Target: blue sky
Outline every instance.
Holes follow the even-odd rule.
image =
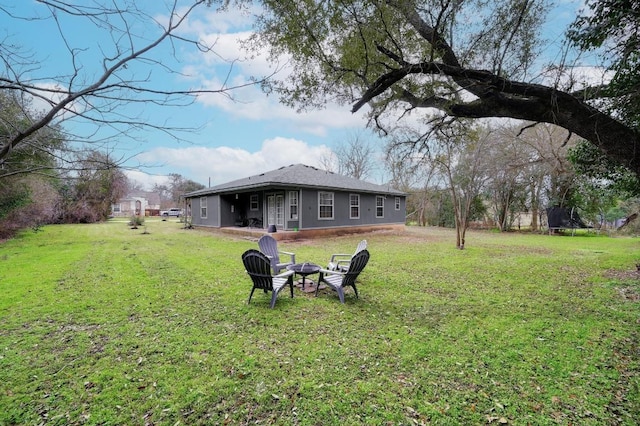
[[[178,141],[161,131],[131,131],[127,136],[110,134],[107,129],[99,129],[97,134],[111,137],[107,145],[115,154],[130,158],[127,164],[131,166],[141,163],[148,167],[127,171],[131,178],[149,187],[154,183],[162,183],[167,173],[177,173],[205,185],[213,185],[295,163],[321,166],[322,157],[327,157],[337,145],[353,138],[357,134],[382,150],[382,142],[365,129],[364,112],[351,114],[349,105],[329,105],[323,110],[301,113],[279,104],[276,96],[267,96],[256,86],[231,92],[234,99],[218,94],[204,95],[191,105],[174,108],[161,108],[150,105],[131,104],[129,113],[138,115],[145,120],[196,129],[179,135],[183,140]],[[182,74],[167,74],[155,70],[150,78],[157,87],[200,87],[219,88],[225,78],[230,77],[232,83],[243,84],[252,75],[268,74],[272,72],[263,54],[247,59],[238,42],[250,34],[252,15],[233,9],[223,14],[209,8],[200,8],[183,29],[184,36],[215,42],[216,55],[203,53],[176,44],[176,54],[172,55],[168,46],[153,51],[152,55]],[[52,21],[27,22],[9,18],[0,11],[0,40],[12,40],[34,54],[40,64],[38,68],[28,70],[27,77],[42,79],[41,84],[54,84],[56,75],[70,72],[69,54],[65,51],[63,41]],[[63,22],[63,32],[69,44],[84,49],[81,55],[83,77],[89,80],[99,74],[102,56],[113,44],[107,35],[85,21]],[[551,50],[555,50],[567,23],[572,20],[581,2],[563,1],[553,14],[546,28]],[[34,12],[43,15],[47,10],[31,0],[0,0],[0,6],[14,14],[32,17]],[[160,21],[167,9],[164,0],[141,0],[136,5]],[[89,134],[96,129],[78,122],[65,122],[71,132]],[[147,77],[148,71],[142,67],[133,67],[130,72]],[[385,175],[379,170],[371,180],[381,184]],[[139,33],[146,35],[152,27],[141,27]],[[222,59],[236,60],[229,75],[229,62]],[[289,71],[285,69],[279,76],[285,76]]]

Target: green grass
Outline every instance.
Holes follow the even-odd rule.
[[[366,235],[372,258],[359,280],[360,300],[348,289],[344,306],[329,291],[314,297],[297,291],[293,300],[281,292],[274,310],[269,310],[269,297],[257,291],[250,305],[246,303],[251,285],[241,266],[240,253],[258,246],[254,241],[203,231],[182,229],[176,221],[146,221],[146,229],[130,230],[123,221],[94,225],[47,226],[39,233],[28,232],[0,245],[0,425],[135,424],[166,424],[391,425],[432,424],[633,425],[640,416],[639,280],[634,271],[640,259],[640,240],[583,234],[576,237],[468,232],[466,250],[455,250],[452,230],[410,228],[404,234],[376,233]],[[296,252],[297,259],[325,263],[333,252],[351,252],[362,235],[279,243],[282,249]]]

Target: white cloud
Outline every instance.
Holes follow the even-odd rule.
[[[30,97],[31,104],[31,108],[35,111],[41,114],[46,114],[52,109],[52,105],[61,103],[67,96],[66,89],[55,81],[36,83],[31,91],[31,96],[28,92],[24,92]],[[83,104],[81,99],[66,105],[66,107],[56,115],[56,120],[61,121],[71,118],[87,108]]]
[[[168,179],[166,175],[157,175],[146,173],[142,171],[138,170],[125,170],[124,172],[129,179],[142,185],[145,189],[149,190],[156,184],[161,185],[166,184]]]
[[[251,85],[252,79],[271,75],[277,70],[276,78],[281,81],[287,81],[287,76],[294,70],[285,66],[288,62],[287,56],[279,57],[279,65],[269,62],[266,50],[248,52],[241,46],[253,33],[248,30],[252,22],[251,14],[231,10],[224,13],[209,12],[189,21],[189,32],[209,46],[214,46],[212,52],[191,56],[182,71],[192,83],[196,82],[202,89],[215,91],[223,87],[247,86],[240,89],[234,89],[225,96],[218,93],[198,95],[197,102],[211,109],[216,109],[239,119],[278,121],[288,128],[319,136],[325,136],[330,129],[361,128],[365,126],[364,113],[350,114],[350,105],[327,104],[324,109],[300,114],[293,109],[280,103],[277,95],[267,96],[258,85]]]
[[[246,119],[254,121],[278,121],[283,126],[290,129],[300,130],[318,136],[325,136],[330,129],[344,129],[363,128],[366,123],[365,119],[366,107],[354,114],[350,113],[350,105],[340,105],[336,103],[327,103],[323,109],[303,112],[299,112],[279,102],[277,95],[268,96],[256,85],[233,90],[228,97],[215,93],[198,96],[198,102],[206,106],[220,110],[229,115],[241,119]],[[211,90],[222,86],[223,82],[216,80],[210,80],[203,85]],[[249,82],[241,77],[237,77],[227,85],[239,85]]]
[[[544,84],[551,86],[557,85],[561,90],[570,92],[583,89],[587,87],[607,84],[613,76],[613,73],[600,66],[573,66],[562,68],[549,68],[544,71],[542,75]]]
[[[204,45],[210,47],[214,51],[204,54],[202,57],[204,65],[208,66],[212,66],[221,64],[226,65],[232,61],[236,61],[241,70],[245,72],[250,71],[256,74],[260,72],[269,72],[269,64],[265,57],[259,54],[255,56],[249,54],[241,48],[241,44],[251,36],[252,32],[238,32],[236,33],[216,33],[202,34],[198,37]]]
[[[237,29],[250,27],[253,23],[255,14],[259,13],[260,7],[254,4],[248,5],[234,5],[223,10],[214,8],[200,8],[196,13],[191,15],[187,25],[181,28],[182,32],[194,34],[199,34],[209,32],[216,32],[225,33]]]
[[[149,190],[155,183],[166,183],[168,173],[177,173],[187,178],[208,186],[210,180],[212,186],[234,180],[250,176],[295,163],[301,163],[313,166],[320,167],[321,159],[330,155],[331,151],[326,145],[312,146],[303,141],[280,137],[264,140],[259,151],[251,152],[241,148],[223,147],[198,147],[176,148],[159,147],[139,155],[135,158],[143,164],[161,164],[166,175],[151,175],[141,171],[128,171],[127,175],[132,179],[142,184]]]

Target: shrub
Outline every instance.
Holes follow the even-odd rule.
[[[135,216],[135,215],[131,217],[128,225],[134,227],[142,226],[144,223],[144,217],[142,216]]]

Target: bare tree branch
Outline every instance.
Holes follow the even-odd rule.
[[[232,97],[231,92],[245,87],[264,84],[272,76],[267,76],[244,83],[229,85],[234,62],[230,66],[221,86],[215,89],[201,88],[186,89],[155,86],[151,84],[153,68],[176,74],[171,65],[154,58],[153,53],[162,45],[172,45],[175,41],[196,47],[199,52],[214,53],[215,46],[207,46],[202,41],[188,39],[180,30],[194,11],[211,2],[207,0],[194,0],[185,5],[178,0],[170,1],[166,23],[161,23],[128,0],[86,4],[59,0],[39,0],[36,2],[48,9],[49,17],[20,17],[3,8],[1,12],[16,20],[50,19],[57,26],[59,37],[66,47],[71,71],[67,76],[54,76],[47,81],[55,81],[56,85],[44,85],[42,76],[36,79],[27,78],[38,66],[35,56],[22,53],[19,47],[9,44],[0,45],[0,63],[5,70],[0,69],[0,90],[18,93],[20,97],[30,97],[49,105],[48,109],[29,125],[18,129],[0,138],[0,167],[7,162],[14,150],[47,126],[62,123],[71,119],[83,119],[97,126],[108,126],[123,135],[123,128],[161,130],[174,137],[175,132],[190,129],[184,126],[176,127],[167,123],[156,123],[135,115],[128,115],[124,107],[129,104],[150,104],[170,107],[191,105],[200,95],[215,94]],[[110,35],[113,42],[109,52],[102,46],[101,72],[92,77],[79,57],[86,49],[74,47],[65,34],[68,29],[68,23],[63,17],[87,19]],[[145,40],[135,32],[136,19],[145,23],[153,22],[160,31],[154,36]],[[146,75],[136,77],[131,68],[140,64],[147,66]]]

